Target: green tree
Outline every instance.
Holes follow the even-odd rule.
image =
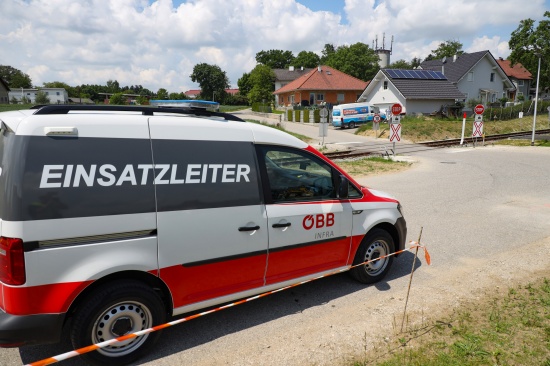
[[[325,44],[325,45],[321,55],[320,62],[321,64],[325,64],[329,57],[336,52],[336,49],[334,45],[332,44],[327,44],[329,43]]]
[[[420,58],[416,57],[414,57],[411,61],[411,67],[414,68],[418,67],[421,64],[422,60]]]
[[[9,66],[0,65],[0,78],[4,80],[8,85],[10,89],[23,88],[32,88],[32,81],[29,75],[26,74],[19,70]]]
[[[192,74],[190,76],[192,81],[199,83],[201,90],[201,98],[205,100],[211,100],[215,99],[219,101],[225,97],[225,89],[230,87],[229,80],[225,72],[218,65],[210,65],[205,63],[201,63],[194,66]]]
[[[339,46],[334,53],[328,57],[325,64],[347,74],[355,77],[364,81],[371,80],[379,69],[379,58],[375,51],[366,44],[359,42],[349,46]]]
[[[314,52],[308,51],[301,51],[293,60],[291,63],[291,66],[298,67],[310,68],[314,68],[318,66],[320,63],[320,57],[316,54]]]
[[[149,100],[146,98],[148,97],[142,96],[141,95],[136,98],[136,103],[139,105],[147,105],[149,104]]]
[[[109,101],[109,104],[114,105],[124,105],[128,103],[126,103],[126,99],[123,94],[124,93],[115,93],[110,97]]]
[[[392,69],[411,69],[413,68],[411,64],[403,59],[400,59],[390,64],[387,68]]]
[[[256,53],[256,59],[257,63],[268,66],[272,69],[281,69],[288,68],[291,64],[294,59],[294,57],[291,51],[275,50],[262,51]]]
[[[273,71],[270,66],[264,65],[258,65],[250,72],[250,82],[252,86],[251,91],[247,94],[250,105],[257,102],[262,103],[272,103],[274,100],[274,94],[273,96],[274,87],[275,75]]]
[[[458,41],[454,40],[447,40],[439,45],[437,49],[431,51],[426,60],[434,60],[441,59],[444,57],[451,57],[455,55],[460,55],[464,53],[463,49],[462,51],[463,44]]]
[[[39,105],[41,105],[50,104],[50,100],[47,94],[43,91],[39,90],[36,95],[35,99],[35,103]]]
[[[250,91],[252,89],[252,85],[250,79],[250,73],[243,73],[242,77],[238,79],[238,80],[237,84],[239,89],[239,93],[246,96]]]
[[[121,92],[121,89],[119,84],[118,81],[114,80],[108,80],[107,83],[107,92],[113,93],[117,93]]]
[[[160,88],[157,93],[156,99],[159,100],[167,100],[169,99],[169,95],[167,90],[163,88]]]
[[[530,19],[521,20],[517,29],[511,33],[511,37],[508,43],[511,52],[509,59],[512,64],[520,63],[533,74],[535,82],[534,86],[536,87],[536,80],[538,67],[539,57],[541,58],[540,80],[539,81],[540,86],[546,87],[550,86],[550,63],[547,61],[550,60],[550,18],[550,11],[545,11],[544,16],[546,19],[540,21],[536,28],[534,20]]]

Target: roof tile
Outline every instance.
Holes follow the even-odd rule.
[[[298,90],[364,90],[368,83],[344,73],[331,67],[322,65],[319,68],[313,69],[304,75],[275,91],[274,94],[278,94]]]

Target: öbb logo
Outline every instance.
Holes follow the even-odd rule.
[[[334,225],[334,213],[328,213],[326,214],[308,215],[304,217],[303,221],[303,225],[304,229],[309,230],[315,227],[315,228],[330,227]]]

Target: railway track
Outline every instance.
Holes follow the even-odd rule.
[[[485,136],[485,141],[492,141],[501,140],[509,138],[518,137],[531,136],[533,131],[520,131],[522,132],[517,132]],[[445,140],[441,140],[423,142],[417,143],[419,144],[431,147],[447,147],[452,146],[459,145],[461,139],[449,139]],[[469,137],[464,139],[464,143],[469,144],[475,141],[479,142],[483,140],[482,138],[475,138]],[[543,134],[550,134],[550,129],[536,130],[535,133],[538,135]]]
[[[331,159],[337,159],[354,158],[373,155],[386,155],[393,154],[390,142],[383,142],[385,143],[367,144],[349,150],[323,153]],[[461,139],[444,139],[446,140],[427,141],[414,144],[398,144],[396,149],[400,154],[428,150],[435,148],[449,147],[459,145]],[[509,138],[532,136],[532,131],[518,132],[485,136],[485,142],[490,141],[502,140]],[[464,144],[482,143],[483,138],[464,137]],[[545,129],[534,132],[538,135],[550,134],[550,129]]]

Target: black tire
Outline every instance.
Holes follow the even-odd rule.
[[[364,237],[356,253],[353,264],[355,265],[361,263],[387,255],[395,251],[395,247],[392,236],[386,231],[382,229],[374,229]],[[382,280],[386,275],[390,269],[393,261],[393,256],[385,258],[352,268],[350,272],[353,278],[362,283],[370,284]]]
[[[349,127],[350,129],[355,128],[355,123],[354,122],[350,122],[349,125]]]
[[[70,334],[72,345],[76,349],[149,328],[153,326],[165,323],[167,314],[162,299],[153,289],[143,283],[133,280],[121,280],[104,286],[91,294],[78,309],[73,319]],[[156,331],[93,351],[82,355],[89,363],[96,365],[123,365],[131,362],[138,358],[148,351],[160,336],[160,332]]]

